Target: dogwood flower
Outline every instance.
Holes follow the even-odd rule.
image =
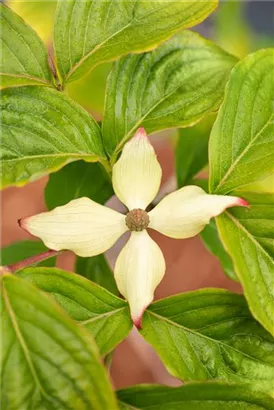
[[[63,206],[58,207],[53,210],[20,220],[20,226],[32,234],[40,238],[48,248],[55,250],[70,250],[82,257],[91,257],[106,251],[127,231],[131,231],[130,238],[120,253],[116,261],[114,272],[115,279],[120,292],[129,302],[132,320],[136,326],[140,328],[143,312],[152,301],[154,296],[154,290],[163,278],[165,271],[165,259],[157,243],[148,235],[147,228],[156,230],[172,238],[189,238],[199,234],[211,218],[220,214],[228,207],[249,205],[242,199],[232,196],[210,195],[197,186],[186,186],[168,195],[150,212],[145,211],[156,195],[160,186],[162,171],[153,148],[148,139],[144,128],[139,128],[134,137],[124,146],[121,156],[114,166],[112,180],[115,193],[122,203],[126,205],[129,211],[126,216],[85,197],[73,200]]]

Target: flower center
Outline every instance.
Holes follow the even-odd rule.
[[[141,231],[147,228],[150,222],[148,213],[145,211],[141,209],[134,209],[127,213],[126,218],[126,224],[131,231]]]

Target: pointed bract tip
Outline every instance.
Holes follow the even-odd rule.
[[[142,316],[144,315],[142,315],[136,318],[132,318],[134,324],[138,330],[141,330],[142,328]]]
[[[250,204],[245,200],[241,198],[237,198],[236,206],[249,207],[250,207]]]
[[[230,203],[226,205],[225,209],[233,207],[238,207],[236,206],[245,207],[250,207],[250,204],[245,200],[241,198],[237,197],[229,197],[231,198],[231,202]]]
[[[27,230],[26,225],[27,218],[20,218],[22,219],[18,219],[18,224],[20,227],[21,228],[25,230]]]
[[[135,137],[144,138],[148,138],[145,128],[141,127],[139,128],[138,128],[135,134]]]

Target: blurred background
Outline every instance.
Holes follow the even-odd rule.
[[[274,5],[273,1],[223,1],[213,15],[194,29],[207,38],[212,39],[227,51],[241,58],[247,54],[258,49],[273,46],[273,27]],[[151,230],[152,236],[160,246],[165,256],[167,268],[165,277],[156,291],[156,299],[174,294],[206,287],[215,287],[228,289],[235,292],[242,292],[239,284],[225,276],[218,259],[207,250],[199,237],[183,240],[173,240]],[[169,376],[155,353],[134,329],[127,339],[115,351],[111,368],[113,383],[118,388],[140,383],[158,383],[178,386],[181,382]],[[23,239],[30,239],[30,235],[18,227],[17,219],[46,210],[44,199],[44,191],[48,178],[44,178],[20,188],[8,188],[2,192],[2,247]],[[108,63],[99,66],[80,81],[69,84],[65,92],[90,112],[98,120],[102,119],[106,78],[112,64]],[[56,1],[4,1],[10,7],[35,29],[51,50],[53,20]],[[151,139],[163,169],[163,185],[176,189],[174,148],[178,138],[176,130],[170,130],[152,135]],[[67,252],[58,258],[58,266],[73,271],[74,256]],[[122,238],[107,254],[108,261],[112,267],[117,255],[126,240]],[[255,185],[257,189],[274,191],[274,178],[270,178]],[[116,198],[112,198],[108,205],[117,209],[121,206]],[[201,132],[201,126],[195,126],[191,132]],[[206,167],[199,176],[203,178],[207,177]],[[179,138],[183,138],[187,130],[182,130]]]

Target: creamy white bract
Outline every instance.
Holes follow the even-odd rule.
[[[87,198],[81,198],[72,201],[51,211],[26,218],[20,221],[20,225],[30,233],[42,239],[47,247],[54,250],[70,250],[81,257],[90,257],[104,252],[111,247],[123,233],[129,230],[125,216],[105,206],[99,204]],[[165,272],[165,261],[161,250],[148,234],[147,229],[139,231],[132,231],[129,240],[118,256],[114,271],[115,278],[119,291],[129,302],[132,319],[136,326],[140,328],[143,313],[147,306],[152,302],[155,289],[162,279]],[[209,222],[210,218],[219,215],[228,207],[249,205],[240,198],[231,196],[209,195],[198,186],[186,186],[166,196],[152,211],[148,212],[149,222],[148,227],[156,230],[172,238],[187,238],[197,235]],[[127,207],[129,211],[141,209],[145,210],[157,194],[160,186],[162,171],[153,148],[148,139],[144,129],[140,128],[132,139],[124,146],[121,156],[113,168],[113,187],[116,195]]]

